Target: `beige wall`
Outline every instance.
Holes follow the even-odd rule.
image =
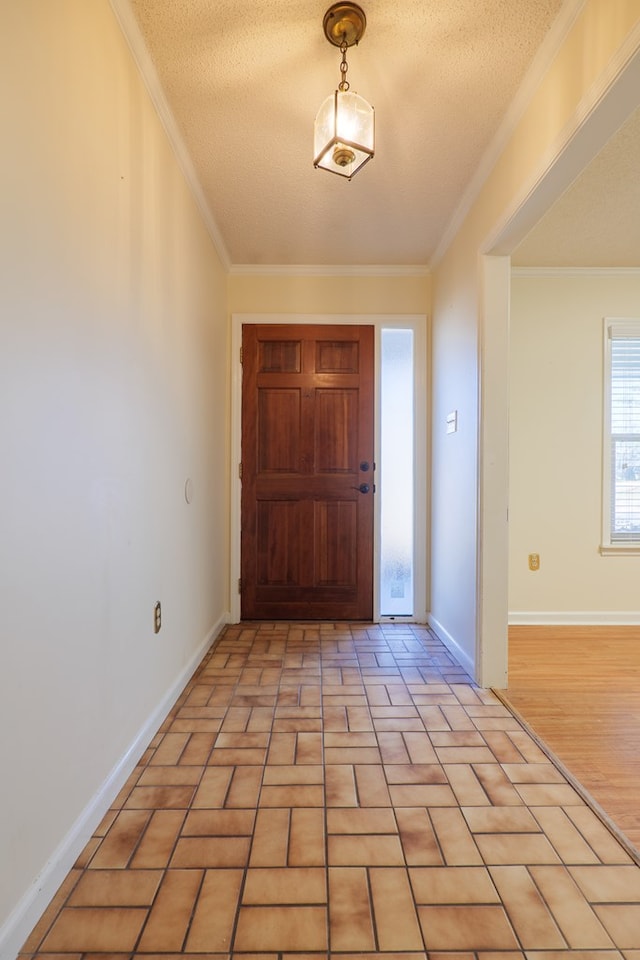
[[[52,856],[62,870],[82,838],[89,807],[95,818],[105,797],[95,799],[110,774],[108,801],[132,758],[126,755],[162,707],[224,617],[228,606],[227,453],[228,380],[226,278],[106,0],[22,0],[3,4],[0,19],[0,94],[3,129],[0,260],[1,530],[0,764],[3,784],[0,803],[0,952],[17,948],[34,920],[35,881]],[[151,614],[156,600],[162,601],[163,629],[154,637]],[[187,506],[183,490],[188,476],[193,482],[193,502]],[[43,895],[61,880],[46,870]]]
[[[247,275],[243,274],[228,277],[229,305],[231,313],[369,314],[428,314],[430,303],[430,276],[290,276]]]
[[[507,597],[503,588],[508,568],[507,504],[508,421],[506,404],[494,403],[497,394],[506,394],[506,324],[509,296],[508,272],[501,282],[483,261],[482,254],[509,254],[533,224],[639,103],[638,84],[623,81],[637,74],[640,45],[640,0],[586,0],[555,57],[464,221],[433,269],[432,355],[433,391],[431,613],[439,633],[458,650],[463,661],[483,685],[505,686],[507,653]],[[452,437],[441,431],[442,419],[453,408],[459,411],[460,434]]]
[[[637,621],[640,556],[601,556],[603,388],[603,317],[640,317],[640,272],[614,275],[576,275],[569,272],[552,277],[515,275],[512,284],[510,355],[510,524],[509,609],[511,622],[612,622]],[[540,553],[540,571],[528,571],[528,553]]]

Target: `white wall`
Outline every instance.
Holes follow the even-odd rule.
[[[510,352],[510,566],[509,610],[510,622],[639,622],[640,556],[600,556],[602,508],[603,352],[603,317],[640,317],[640,272],[612,275],[560,272],[555,276],[540,276],[534,271],[528,276],[516,272],[512,284]],[[528,570],[528,553],[540,553],[540,571]]]
[[[96,793],[196,659],[228,610],[227,449],[228,381],[226,283],[224,273],[106,0],[22,0],[2,4],[0,30],[2,148],[0,267],[0,449],[2,453],[0,571],[2,662],[0,668],[0,770],[0,944],[12,943],[31,917],[34,882],[52,856],[73,855],[73,835]],[[162,601],[163,629],[154,637],[151,614],[156,600]],[[183,490],[188,476],[193,482],[193,502],[187,506]]]

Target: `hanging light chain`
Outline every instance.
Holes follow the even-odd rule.
[[[346,58],[346,52],[348,48],[345,35],[339,48],[342,54],[342,59],[340,64],[341,80],[337,87],[340,92],[345,92],[349,90],[350,85],[346,77],[348,69],[348,64]]]

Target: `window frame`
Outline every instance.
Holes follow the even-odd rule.
[[[602,534],[600,552],[603,556],[640,555],[640,530],[637,535],[626,538],[614,539],[612,528],[613,454],[614,436],[611,429],[612,401],[612,343],[614,339],[626,339],[637,338],[640,342],[640,318],[627,318],[605,317],[603,326],[604,338],[603,402],[602,493]]]

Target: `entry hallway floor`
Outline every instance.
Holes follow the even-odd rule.
[[[254,960],[321,960],[330,954],[358,960],[383,953],[390,960],[552,960],[572,954],[578,960],[640,960],[640,868],[506,708],[488,691],[476,688],[428,628],[414,625],[243,624],[228,627],[201,665],[23,949],[23,955],[78,960],[109,954],[109,960],[162,955],[167,960],[193,954]]]

